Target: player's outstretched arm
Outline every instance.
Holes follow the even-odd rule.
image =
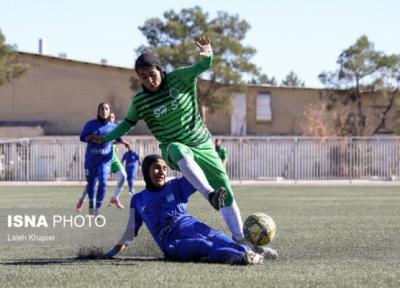
[[[203,35],[195,39],[195,44],[200,50],[201,59],[196,64],[186,67],[174,70],[174,73],[183,81],[189,83],[193,83],[194,79],[198,77],[202,73],[211,68],[213,59],[213,55],[210,38]]]
[[[142,220],[140,215],[138,214],[136,209],[130,209],[129,214],[128,221],[126,229],[122,237],[118,242],[118,244],[114,246],[111,250],[106,253],[105,256],[107,258],[111,258],[115,256],[125,250],[134,240],[134,239],[138,232],[142,224]]]
[[[131,144],[126,140],[122,138],[119,139],[122,141],[118,142],[122,144],[129,150],[132,150]]]
[[[89,135],[85,138],[87,142],[98,143],[96,144],[101,144],[105,143],[104,137],[100,135]]]
[[[208,36],[202,35],[195,40],[196,45],[200,48],[200,55],[207,57],[208,57],[212,54],[212,50],[210,38]]]

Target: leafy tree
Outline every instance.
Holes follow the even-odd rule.
[[[215,18],[210,19],[209,14],[205,12],[199,6],[178,11],[170,10],[165,12],[162,19],[157,17],[146,20],[143,26],[139,27],[147,40],[149,46],[142,46],[137,49],[138,54],[148,48],[158,55],[165,68],[169,70],[179,67],[191,65],[199,59],[199,52],[193,40],[202,34],[210,36],[214,54],[214,61],[212,70],[201,76],[210,81],[199,84],[198,100],[201,107],[206,107],[211,113],[222,107],[230,107],[230,97],[232,92],[244,89],[244,78],[258,75],[258,67],[249,61],[256,53],[255,49],[242,43],[250,26],[245,20],[240,19],[238,15],[230,15],[223,11],[218,12]],[[200,110],[204,118],[204,109]]]
[[[302,126],[303,131],[305,135],[309,135],[322,137],[333,136],[338,136],[342,137],[344,136],[355,135],[355,131],[353,131],[354,126],[352,116],[351,118],[352,108],[350,105],[343,105],[342,103],[338,103],[335,105],[335,109],[327,109],[327,103],[323,102],[319,102],[315,103],[311,103],[306,107],[304,112],[305,122]]]
[[[305,82],[300,79],[296,74],[295,72],[291,71],[289,73],[283,81],[282,79],[281,86],[294,87],[303,87],[305,86]]]
[[[17,55],[14,47],[5,43],[5,38],[0,29],[0,86],[6,85],[15,79],[22,77],[26,72],[29,67],[29,65],[22,63],[18,63],[16,56]]]
[[[400,72],[400,55],[396,54],[388,55],[381,51],[376,50],[373,43],[365,36],[361,36],[353,45],[343,51],[340,55],[337,61],[339,67],[337,71],[329,72],[324,72],[319,75],[319,80],[328,88],[320,95],[326,114],[336,110],[336,114],[344,111],[340,117],[340,123],[344,124],[338,133],[341,135],[357,136],[370,135],[387,130],[386,121],[390,111],[395,107],[395,100],[399,94]],[[343,113],[347,114],[343,119]]]
[[[264,84],[273,86],[277,86],[277,82],[275,77],[269,78],[270,77],[266,74],[261,74],[255,77],[251,77],[253,78],[248,82],[251,84],[255,84],[260,85]]]

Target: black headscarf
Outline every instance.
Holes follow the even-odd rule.
[[[142,162],[142,172],[144,180],[146,184],[146,189],[150,191],[155,192],[160,190],[163,188],[156,187],[153,183],[150,177],[150,166],[156,161],[163,158],[159,155],[155,154],[150,154],[145,157]]]
[[[97,119],[103,124],[107,123],[108,121],[109,123],[109,118],[105,119],[101,118],[100,115],[100,109],[101,109],[103,105],[108,105],[110,108],[110,105],[106,102],[102,102],[98,105],[97,110]]]
[[[150,52],[144,52],[146,53],[142,53],[137,59],[135,63],[135,70],[137,71],[138,69],[145,68],[149,68],[153,66],[155,66],[161,72],[163,71],[160,61],[157,55]]]

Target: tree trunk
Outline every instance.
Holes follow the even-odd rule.
[[[357,114],[357,124],[358,124],[356,128],[358,130],[356,136],[363,136],[364,134],[365,127],[366,125],[365,116],[363,113],[362,100],[362,94],[360,90],[359,79],[358,75],[357,77],[356,75],[356,94]]]

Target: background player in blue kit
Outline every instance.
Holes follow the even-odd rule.
[[[205,260],[213,262],[236,264],[262,264],[264,257],[254,252],[248,247],[234,241],[221,232],[206,225],[187,213],[186,206],[189,198],[196,190],[184,177],[166,181],[167,165],[160,155],[149,155],[142,161],[142,171],[146,186],[144,190],[134,195],[131,200],[129,218],[126,230],[118,244],[105,255],[111,258],[127,247],[138,233],[143,222],[145,223],[152,236],[164,254],[166,258],[181,261],[192,261]],[[222,189],[218,193],[216,206],[223,207],[225,198],[227,194],[226,190]]]
[[[125,169],[127,174],[127,178],[129,189],[129,194],[132,195],[135,193],[134,183],[139,165],[140,165],[140,161],[138,153],[136,152],[130,147],[127,152],[125,152],[122,158],[122,162],[126,161],[125,162]]]
[[[116,143],[113,143],[113,157],[111,161],[111,173],[116,174],[117,178],[117,183],[114,194],[112,197],[110,202],[118,208],[123,209],[124,207],[119,199],[121,193],[127,176],[122,164],[117,153]],[[86,185],[76,205],[76,212],[80,213],[84,206],[84,201],[88,193],[87,190],[87,185]],[[115,123],[115,113],[110,112],[108,120],[112,123]],[[132,150],[129,143],[122,138],[121,137],[122,143],[129,149],[127,150]]]
[[[100,209],[104,200],[106,192],[107,178],[110,172],[113,153],[112,142],[101,144],[92,143],[87,141],[87,135],[105,135],[111,131],[117,126],[109,121],[110,111],[110,107],[108,103],[99,103],[97,111],[97,118],[89,121],[85,125],[80,135],[80,141],[87,142],[87,146],[85,156],[85,171],[87,182],[87,190],[89,197],[89,213],[96,215],[100,214]],[[122,138],[118,138],[116,142],[122,142]],[[95,189],[97,182],[97,193],[95,193]]]

